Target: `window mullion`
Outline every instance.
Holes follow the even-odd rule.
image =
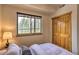
[[[17,34],[18,36],[25,35],[31,35],[40,34],[41,30],[42,32],[41,26],[42,28],[41,24],[42,26],[41,20],[39,25],[38,23],[39,21],[38,17],[40,17],[40,19],[43,17],[39,16],[32,15],[21,13],[17,13]],[[40,29],[39,29],[38,30],[38,26],[40,26]],[[40,30],[40,32],[38,31]],[[24,19],[24,20],[23,21],[23,19]],[[37,22],[37,23],[36,24],[36,22]]]
[[[32,33],[32,19],[31,21],[32,17],[31,15],[30,20],[30,33]]]
[[[36,18],[34,16],[34,33],[36,32],[36,28],[35,30],[36,26]]]

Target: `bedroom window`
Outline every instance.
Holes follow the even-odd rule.
[[[40,16],[33,15],[21,13],[17,12],[17,35],[21,36],[19,35],[23,36],[21,35],[29,35],[38,34],[42,34],[41,27],[41,23],[42,17]]]

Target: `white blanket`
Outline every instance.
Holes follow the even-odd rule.
[[[60,47],[50,43],[47,43],[43,44],[39,44],[41,45],[35,44],[31,46],[30,45],[30,49],[32,53],[32,54],[39,55],[72,55],[72,53]]]
[[[8,48],[8,51],[3,55],[21,55],[22,53],[21,49],[18,45],[14,44],[10,44]]]

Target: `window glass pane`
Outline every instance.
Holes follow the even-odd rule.
[[[40,33],[41,31],[41,17],[27,14],[18,13],[18,24],[17,29],[18,27],[17,31],[18,30],[17,34],[27,34],[36,33]]]
[[[32,17],[31,20],[32,26],[31,31],[32,29],[32,33],[34,33],[34,17]]]
[[[41,18],[40,17],[36,17],[35,20],[35,31],[36,33],[40,33],[41,31]]]
[[[30,17],[29,16],[25,16],[23,17],[18,17],[18,34],[23,34],[30,33]]]

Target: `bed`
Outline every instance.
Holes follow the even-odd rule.
[[[39,44],[41,45],[35,44],[31,46],[29,47],[31,48],[29,48],[33,55],[74,55],[72,53],[58,46],[51,43],[46,43],[42,44]]]
[[[9,44],[11,45],[7,48],[8,49],[0,52],[2,56],[3,55],[74,55],[72,53],[58,46],[51,43],[44,43],[42,44],[34,44],[29,47],[22,45],[23,46],[19,46],[15,44]]]

